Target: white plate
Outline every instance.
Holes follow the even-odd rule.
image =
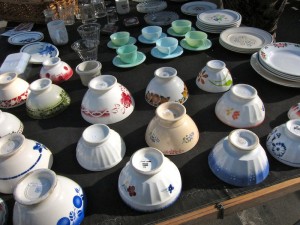
[[[283,73],[294,76],[300,77],[300,44],[291,43],[283,42],[279,42],[267,45],[260,49],[259,54],[259,59],[262,64],[265,65],[273,70],[278,71],[281,73]]]
[[[20,33],[19,33],[9,37],[8,40],[9,43],[15,45],[24,45],[26,44],[35,42],[43,40],[44,36],[43,33],[39,32],[22,32]]]
[[[272,73],[263,67],[260,63],[258,57],[258,53],[254,53],[251,57],[250,62],[251,65],[254,70],[260,75],[264,78],[276,84],[289,87],[300,88],[300,82],[295,82],[282,79],[277,77]]]
[[[31,56],[29,62],[35,64],[41,64],[47,59],[53,57],[57,57],[59,54],[59,52],[57,48],[53,45],[49,43],[43,42],[36,42],[25,45],[21,48],[20,52],[24,52],[30,54]]]
[[[198,20],[205,24],[210,25],[228,25],[237,23],[237,21],[241,20],[241,15],[237,12],[232,10],[224,9],[216,9],[214,10],[209,10],[197,15],[197,20]]]
[[[179,19],[179,15],[177,13],[170,11],[161,11],[159,12],[146,14],[144,17],[144,19],[147,24],[161,26],[165,26],[170,24],[175,20]]]
[[[213,3],[204,1],[194,1],[192,2],[186,3],[181,6],[181,12],[185,14],[195,16],[199,14],[208,10],[212,10],[217,8],[217,5]]]

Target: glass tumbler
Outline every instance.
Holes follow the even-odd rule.
[[[94,40],[100,42],[100,31],[101,25],[97,23],[87,23],[78,27],[77,30],[80,35],[82,39],[87,40]]]
[[[98,41],[92,40],[87,40],[82,39],[75,41],[71,46],[71,47],[78,55],[82,61],[97,60],[98,56]]]

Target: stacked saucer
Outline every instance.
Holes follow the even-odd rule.
[[[235,27],[233,28],[229,28],[221,32],[219,39],[219,43],[225,48],[232,51],[240,53],[251,54],[258,51],[264,46],[273,42],[273,38],[271,34],[261,29],[256,28],[252,27]]]
[[[199,29],[209,33],[220,33],[225,30],[229,28],[235,27],[239,27],[241,23],[242,19],[242,15],[237,12],[232,10],[224,9],[215,9],[213,10],[209,10],[204,12],[197,15],[197,18],[196,25]]]

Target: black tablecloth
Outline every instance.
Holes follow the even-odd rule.
[[[150,52],[153,45],[148,45],[137,42],[139,50],[146,54],[147,60],[142,64],[134,68],[123,69],[113,66],[112,60],[116,55],[116,51],[107,47],[109,35],[102,35],[97,59],[103,64],[102,74],[111,74],[132,93],[136,103],[134,112],[125,120],[108,126],[123,136],[127,149],[124,159],[116,166],[111,169],[100,172],[91,172],[81,168],[75,157],[76,145],[84,129],[90,125],[81,117],[80,106],[87,87],[82,86],[79,77],[74,71],[73,78],[59,85],[66,90],[70,96],[72,102],[68,109],[61,114],[53,118],[44,120],[34,120],[26,115],[25,105],[2,111],[7,111],[17,116],[24,124],[24,134],[26,138],[36,140],[47,146],[52,152],[54,156],[53,170],[58,174],[74,180],[84,189],[87,199],[86,215],[83,224],[149,224],[164,220],[253,191],[299,176],[300,169],[290,167],[280,163],[267,153],[270,164],[270,174],[264,182],[255,186],[240,188],[228,185],[216,178],[210,170],[208,164],[208,154],[218,141],[229,134],[234,129],[220,122],[215,115],[214,110],[217,101],[223,93],[214,94],[202,91],[195,84],[196,77],[208,60],[217,59],[224,61],[231,72],[234,84],[243,83],[254,86],[265,105],[266,113],[265,121],[259,126],[250,129],[259,136],[262,145],[265,149],[266,137],[272,129],[288,120],[287,111],[294,104],[300,102],[300,94],[299,89],[285,87],[274,84],[264,79],[253,70],[250,64],[250,55],[235,53],[225,49],[218,43],[218,34],[209,34],[209,38],[212,42],[212,47],[204,51],[194,52],[185,50],[180,57],[167,60],[158,59],[151,56]],[[190,95],[185,105],[187,112],[196,123],[200,131],[200,139],[197,145],[190,151],[181,155],[167,157],[179,167],[183,183],[182,192],[178,200],[171,206],[161,211],[152,213],[140,213],[129,208],[121,199],[118,193],[118,177],[121,170],[129,160],[131,155],[139,149],[147,146],[144,137],[147,125],[154,116],[155,108],[149,105],[144,98],[146,87],[153,77],[156,69],[165,66],[175,67],[179,76],[187,85]],[[74,69],[81,61],[73,51],[69,45],[79,38],[76,28],[82,23],[78,20],[74,25],[66,27],[69,33],[69,43],[64,46],[58,46],[61,59],[66,62]],[[291,42],[299,41],[299,30],[293,30],[289,35],[286,31],[293,26],[292,17],[298,13],[287,6],[285,16],[291,19],[291,23],[280,24],[277,40]],[[136,13],[135,3],[131,2],[131,14],[139,17],[140,25],[135,27],[123,27],[122,20],[130,15],[120,16],[119,30],[128,30],[136,39],[146,24],[143,18],[144,14]],[[11,53],[19,52],[20,46],[9,45],[6,37],[0,37],[0,63]],[[182,14],[179,9],[182,3],[168,2],[168,10],[176,10],[180,17],[190,19],[195,27],[196,18]],[[30,76],[29,82],[39,78],[40,65],[31,65],[26,69]],[[14,200],[12,195],[0,195],[6,202],[9,209],[9,223],[11,223]],[[35,25],[33,30],[44,32],[45,37],[43,41],[51,43],[46,26]],[[104,18],[97,21],[103,26],[106,22]],[[166,32],[169,26],[164,26],[162,31]]]

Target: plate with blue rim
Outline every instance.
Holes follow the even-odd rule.
[[[116,49],[120,47],[122,46],[119,46],[115,45],[111,42],[113,41],[109,41],[107,44],[107,48],[108,47],[112,49]],[[132,37],[130,37],[128,43],[126,43],[126,45],[135,44],[136,42],[136,38]]]
[[[24,45],[35,42],[40,41],[44,39],[44,37],[43,33],[39,32],[30,31],[26,32],[20,32],[14,35],[9,37],[8,40],[9,43],[15,45]]]
[[[167,29],[167,33],[172,36],[179,37],[184,37],[186,33],[182,34],[180,34],[176,33],[172,27],[170,27]],[[191,31],[194,31],[196,29],[193,27],[191,27]]]
[[[20,52],[24,52],[30,54],[29,64],[30,63],[35,64],[41,64],[47,59],[53,57],[58,57],[59,53],[58,49],[53,45],[49,43],[45,42],[34,42],[25,45],[21,48]]]
[[[163,59],[170,59],[175,58],[181,55],[182,55],[183,51],[183,48],[180,46],[178,46],[175,50],[175,51],[170,54],[165,54],[160,52],[157,47],[152,48],[151,53],[152,56],[156,58]]]
[[[146,59],[146,55],[143,53],[138,51],[137,54],[137,60],[135,62],[131,63],[123,63],[125,62],[121,61],[120,56],[116,55],[118,56],[114,57],[113,61],[112,61],[114,66],[115,65],[116,67],[125,68],[129,68],[137,66],[144,62]]]
[[[205,43],[203,43],[205,44],[198,47],[193,47],[188,44],[186,40],[187,39],[182,39],[180,42],[180,46],[187,50],[194,51],[201,51],[209,49],[212,45],[212,42],[208,39],[206,39]]]
[[[142,34],[140,35],[139,35],[138,39],[141,43],[148,44],[155,44],[158,39],[168,36],[166,35],[168,34],[162,33],[160,37],[157,39],[153,40],[149,40],[145,38]]]

